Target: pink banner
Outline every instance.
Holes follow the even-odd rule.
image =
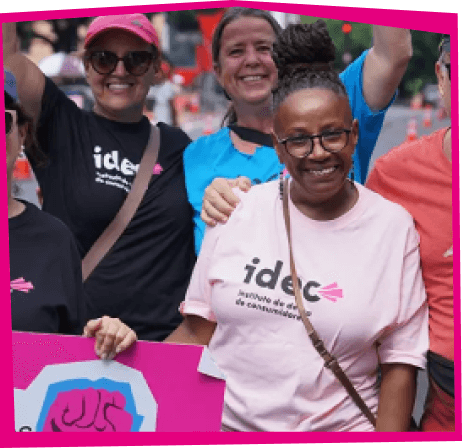
[[[13,332],[13,379],[15,391],[15,431],[87,432],[140,431],[220,431],[225,383],[205,347],[138,341],[133,347],[117,356],[114,361],[100,361],[94,353],[94,340],[81,337]]]

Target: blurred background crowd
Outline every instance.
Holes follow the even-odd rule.
[[[145,113],[153,122],[161,121],[181,127],[194,140],[202,135],[211,134],[220,128],[228,103],[217,81],[213,71],[211,44],[213,31],[225,11],[222,7],[209,9],[146,13],[159,35],[163,59],[162,68],[164,75],[157,85],[152,87],[147,97]],[[434,61],[438,58],[437,50],[441,34],[412,30],[413,55],[399,88],[393,105],[388,112],[370,164],[390,148],[408,140],[416,139],[448,124],[449,120],[442,106],[438,92],[434,70]],[[85,80],[85,75],[81,57],[85,35],[93,17],[72,18],[19,23],[17,28],[22,51],[50,77],[83,109],[91,110],[93,105],[92,93]],[[324,18],[336,48],[335,68],[340,72],[371,45],[372,25]],[[36,184],[26,158],[19,158],[14,178],[21,181],[19,195],[38,204],[35,192]],[[318,18],[279,12],[271,12],[276,20],[284,27],[290,23],[314,23]]]

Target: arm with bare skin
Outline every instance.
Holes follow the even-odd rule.
[[[378,412],[376,426],[376,431],[384,432],[399,431],[408,431],[412,414],[416,392],[416,369],[413,365],[399,364],[381,364],[382,377],[380,389]]]
[[[216,323],[207,320],[199,316],[193,315],[186,315],[183,321],[163,342],[196,345],[208,345],[216,328]]]
[[[45,86],[45,76],[39,68],[23,54],[19,51],[19,46],[15,23],[2,23],[3,52],[4,67],[13,73],[16,79],[18,93],[20,102],[26,113],[32,117],[36,124],[40,115],[42,98]]]
[[[412,56],[412,43],[410,30],[397,28],[373,25],[373,45],[365,59],[363,69],[363,96],[371,110],[380,110],[386,107],[390,102],[407,68],[408,63]]]

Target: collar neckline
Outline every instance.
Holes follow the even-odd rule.
[[[227,127],[230,129],[236,134],[243,140],[263,146],[273,147],[272,140],[270,134],[264,133],[260,131],[254,129],[241,126],[235,124],[231,124]]]

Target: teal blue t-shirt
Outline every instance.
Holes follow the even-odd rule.
[[[196,253],[199,253],[206,226],[200,217],[203,196],[205,189],[216,177],[233,178],[240,176],[245,176],[252,180],[252,185],[276,179],[284,167],[279,161],[274,148],[267,146],[258,147],[253,155],[245,154],[239,151],[233,146],[229,134],[230,130],[226,127],[211,135],[201,137],[187,146],[184,153],[184,168],[188,198],[194,210],[195,244]],[[359,120],[359,136],[353,157],[353,164],[352,173],[356,182],[364,183],[367,175],[369,162],[384,120],[385,113],[392,102],[385,108],[380,111],[372,111],[366,103],[362,91],[362,69],[368,49],[339,75],[346,88],[348,95],[353,117]]]

